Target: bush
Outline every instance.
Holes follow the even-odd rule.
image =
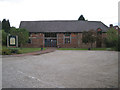
[[[17,53],[18,51],[18,49],[11,48],[8,50],[11,50],[11,53]]]
[[[22,50],[19,50],[15,53],[18,54],[22,54]]]
[[[11,55],[12,53],[10,52],[12,51],[6,48],[5,48],[3,49],[2,50],[2,55]]]
[[[2,55],[6,55],[17,54],[21,54],[22,52],[20,49],[16,48],[5,48],[3,49],[2,50]]]
[[[117,41],[110,41],[105,38],[104,41],[104,42],[106,46],[106,47],[111,48],[116,47],[117,43]]]
[[[108,37],[104,38],[104,42],[106,46],[106,47],[110,48],[114,49],[112,50],[120,51],[120,34],[119,36],[118,31],[113,28],[110,28],[107,32],[107,36]]]
[[[21,54],[22,53],[20,49],[16,48],[10,48],[11,53],[16,54]]]

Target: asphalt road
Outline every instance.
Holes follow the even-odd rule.
[[[112,51],[69,51],[71,50],[66,51],[60,50],[56,50],[55,52],[39,55],[34,55],[19,57],[3,57],[2,66],[2,87],[5,88],[117,88],[118,86],[118,52]]]

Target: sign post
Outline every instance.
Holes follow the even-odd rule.
[[[16,35],[17,36],[11,35],[9,34],[7,37],[7,47],[18,47],[18,36]]]

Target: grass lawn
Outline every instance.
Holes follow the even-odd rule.
[[[88,50],[88,48],[58,48],[58,50]],[[110,48],[91,48],[91,50],[110,50]]]
[[[42,48],[20,48],[21,52],[23,53],[27,53],[31,52],[40,51],[41,49]],[[46,49],[44,48],[42,49],[44,50]]]
[[[17,49],[21,51],[21,53],[27,53],[31,52],[40,51],[42,49],[40,48],[14,48],[3,46],[2,49],[7,49],[5,48],[12,49]],[[43,48],[44,51],[46,48]]]

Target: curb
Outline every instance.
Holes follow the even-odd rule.
[[[29,53],[20,54],[8,55],[2,55],[2,57],[10,57],[8,56],[15,57],[20,57],[24,56],[37,55],[45,54],[48,53],[53,52],[57,49],[45,49],[47,50],[33,52]]]

